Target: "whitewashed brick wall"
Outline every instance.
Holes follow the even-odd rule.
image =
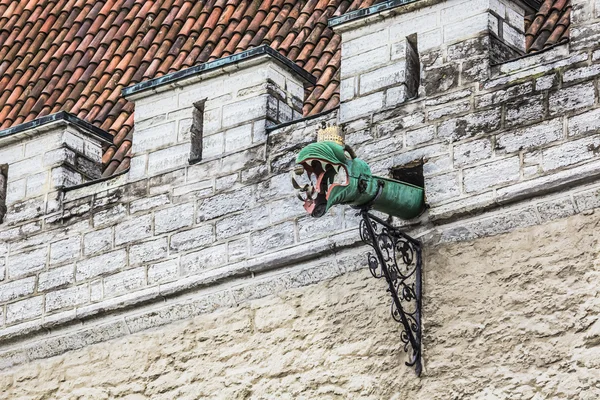
[[[299,149],[315,140],[319,124],[344,121],[348,142],[377,174],[388,176],[390,169],[423,158],[427,198],[431,210],[419,221],[406,226],[430,244],[440,241],[465,240],[504,232],[600,207],[598,182],[600,167],[600,110],[598,87],[600,58],[597,43],[577,50],[565,45],[520,60],[492,67],[475,63],[489,57],[489,36],[476,31],[472,37],[450,44],[441,41],[429,48],[418,38],[423,75],[419,97],[386,108],[386,100],[403,83],[365,89],[361,95],[361,76],[386,66],[374,65],[351,72],[356,80],[349,98],[346,78],[341,81],[346,103],[365,102],[355,114],[347,107],[322,116],[266,131],[275,109],[269,102],[273,92],[265,91],[266,78],[294,99],[301,95],[297,82],[272,65],[257,81],[243,70],[150,96],[136,102],[135,151],[130,175],[67,191],[56,212],[35,214],[17,221],[18,210],[12,210],[12,220],[0,226],[0,271],[5,271],[0,287],[0,344],[47,329],[108,314],[135,321],[132,332],[338,275],[345,270],[334,263],[320,264],[309,273],[302,272],[316,258],[326,255],[344,260],[344,252],[358,243],[356,210],[337,206],[321,219],[307,217],[290,184],[289,172]],[[189,165],[191,104],[206,97],[205,137],[220,135],[221,152]],[[391,30],[395,22],[413,20],[403,13],[396,17],[342,33],[345,40],[357,40],[355,50],[343,46],[354,58],[383,47],[376,41],[357,42],[372,28]],[[31,351],[15,354],[11,348],[0,354],[0,367],[69,350],[69,341],[42,348],[40,336],[32,336]],[[180,305],[181,295],[192,291],[203,298],[201,306],[191,309]],[[400,51],[404,37],[415,32],[408,22],[400,41],[384,44],[392,66],[392,48]],[[581,24],[594,33],[599,20],[592,16]],[[414,10],[414,19],[426,18],[432,7]],[[437,15],[457,2],[437,2]],[[250,102],[263,113],[243,112]],[[157,312],[153,307],[167,301],[168,311]],[[284,110],[280,122],[289,118],[289,110],[279,104],[277,110]],[[124,330],[106,332],[106,338],[125,334]],[[442,35],[446,28],[430,26]],[[26,159],[9,160],[10,167]],[[362,263],[352,256],[350,263]]]

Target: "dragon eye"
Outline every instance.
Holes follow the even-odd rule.
[[[352,158],[348,151],[344,151],[344,153],[345,157],[349,160],[353,159]]]

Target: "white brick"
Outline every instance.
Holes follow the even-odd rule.
[[[6,320],[6,324],[11,324],[30,319],[36,318],[41,316],[43,312],[43,296],[38,296],[13,303],[7,305]]]
[[[345,122],[373,112],[379,110],[383,107],[383,92],[377,92],[370,95],[358,98],[354,100],[340,104],[340,122]]]
[[[202,140],[202,158],[204,159],[219,156],[224,153],[224,133],[218,133],[208,136],[204,136]]]
[[[464,186],[467,193],[476,192],[505,183],[519,180],[520,176],[520,160],[518,156],[492,162],[467,169],[463,171]]]
[[[252,126],[253,125],[249,124],[227,130],[225,133],[225,151],[228,152],[234,151],[248,146],[252,143]]]
[[[506,133],[498,136],[497,141],[497,146],[505,149],[509,153],[541,146],[563,138],[563,124],[561,119],[554,120],[545,122],[529,127]]]
[[[190,153],[190,144],[180,144],[182,145],[173,146],[166,149],[160,150],[153,152],[148,155],[148,174],[152,176],[162,172],[165,172],[172,169],[187,166]]]
[[[342,58],[341,65],[341,78],[344,79],[348,77],[356,75],[387,64],[390,60],[390,51],[387,45],[385,45],[352,57],[346,58]]]
[[[136,130],[132,150],[134,154],[142,153],[157,149],[169,145],[174,144],[177,140],[176,124],[174,121],[165,124],[154,126],[141,130]]]
[[[201,248],[211,243],[215,240],[212,225],[205,225],[186,231],[173,234],[170,241],[170,250],[177,252]]]
[[[37,156],[31,158],[22,160],[10,165],[9,181],[15,180],[25,176],[31,175],[38,172],[41,172],[43,168],[42,165],[42,156]]]
[[[80,305],[88,303],[90,300],[90,291],[88,285],[81,285],[73,287],[50,292],[46,294],[46,312],[50,312],[65,308],[73,308]]]
[[[11,254],[8,259],[8,276],[11,278],[17,278],[23,276],[42,270],[46,265],[48,250],[47,248],[40,249],[18,254]]]
[[[81,237],[77,235],[61,241],[53,243],[50,247],[50,263],[53,264],[64,262],[70,260],[76,259],[79,257],[81,249]]]
[[[167,253],[167,238],[165,237],[131,246],[129,254],[129,263],[132,265],[154,261],[166,257]]]
[[[237,125],[246,121],[250,121],[256,119],[262,119],[266,118],[267,104],[267,95],[263,95],[226,105],[223,108],[223,115],[222,122],[224,127],[228,127]]]
[[[181,270],[184,276],[186,275],[198,273],[208,269],[223,266],[227,263],[227,247],[225,243],[220,245],[214,246],[197,252],[188,254],[181,257]]]
[[[170,204],[170,200],[167,194],[163,194],[148,198],[144,198],[130,202],[130,213],[132,214],[143,211],[146,211],[163,205]]]
[[[73,265],[68,265],[63,267],[51,269],[47,272],[43,272],[39,274],[38,291],[45,291],[73,283],[74,281],[74,271],[75,269]]]
[[[126,265],[127,255],[125,250],[118,250],[116,251],[97,256],[78,262],[76,268],[76,280],[79,281],[116,271],[122,268]]]
[[[490,139],[480,139],[464,143],[454,146],[453,152],[454,158],[454,165],[457,167],[475,163],[482,160],[490,158],[492,154],[492,145]]]
[[[489,13],[483,13],[466,19],[450,24],[444,26],[444,42],[446,43],[458,41],[460,39],[465,39],[481,32],[485,32],[488,30],[489,22]]]
[[[451,173],[425,178],[425,191],[428,203],[433,204],[431,205],[450,199],[459,196],[461,191],[457,173]]]
[[[114,228],[110,227],[105,229],[94,231],[84,235],[83,243],[84,249],[84,255],[88,255],[112,249],[113,235],[113,229]]]
[[[188,203],[155,212],[155,231],[157,235],[161,233],[170,232],[184,227],[191,226],[194,222],[194,203]]]
[[[577,109],[593,105],[595,101],[595,88],[593,82],[591,82],[565,88],[550,94],[549,99],[549,110],[551,115],[561,115],[568,111]]]
[[[270,227],[261,231],[253,233],[251,236],[251,253],[255,255],[270,251],[276,249],[280,249],[294,243],[294,236],[295,228],[293,222],[284,222],[284,223]]]
[[[361,54],[372,49],[375,44],[387,43],[388,41],[389,29],[383,29],[378,31],[377,31],[352,40],[346,41],[342,43],[342,57],[345,58],[352,57],[356,55]]]
[[[592,133],[600,133],[600,109],[597,109],[578,115],[568,118],[568,136],[586,135]]]
[[[360,81],[360,93],[361,95],[389,86],[396,85],[405,81],[406,67],[406,63],[402,61],[361,75],[359,79]]]
[[[26,278],[1,284],[0,287],[0,303],[2,303],[13,300],[17,298],[29,295],[33,293],[35,288],[36,276]]]
[[[544,171],[550,171],[559,168],[568,166],[597,157],[598,157],[598,149],[600,149],[600,135],[594,135],[577,140],[565,143],[559,146],[555,146],[543,151],[543,162],[542,164]]]
[[[390,42],[397,42],[403,40],[408,36],[412,34],[421,32],[439,27],[438,16],[438,11],[419,15],[419,13],[406,14],[404,18],[391,26],[390,29]]]
[[[126,243],[128,243],[146,238],[152,235],[152,215],[143,215],[145,216],[136,217],[115,226],[115,245],[117,246]]]
[[[104,294],[105,298],[111,297],[128,292],[132,292],[145,286],[146,276],[145,267],[141,267],[132,269],[115,274],[104,279]]]
[[[148,267],[148,284],[152,285],[152,284],[165,282],[173,280],[177,278],[179,274],[179,266],[176,260],[171,260],[152,265]]]

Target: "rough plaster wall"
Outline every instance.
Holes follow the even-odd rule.
[[[301,398],[492,399],[596,399],[600,397],[600,284],[599,229],[600,213],[596,211],[498,236],[427,249],[425,267],[425,331],[424,344],[425,370],[420,381],[404,363],[404,355],[399,348],[399,326],[391,321],[384,282],[374,280],[365,268],[313,286],[296,289],[176,324],[92,346],[3,372],[0,376],[1,398],[125,398],[132,399],[241,398]]]

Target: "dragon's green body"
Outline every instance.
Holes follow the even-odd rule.
[[[307,184],[302,187],[293,181],[294,186],[302,192],[306,192],[306,198],[301,198],[305,203],[305,208],[312,216],[319,217],[336,204],[345,204],[357,207],[369,206],[376,210],[404,219],[410,219],[419,215],[424,210],[424,192],[423,188],[399,181],[372,175],[369,165],[364,161],[356,157],[348,146],[344,147],[332,141],[325,141],[311,144],[302,149],[297,157],[296,162],[302,167],[295,170],[297,174],[307,173],[309,177],[314,177],[316,181],[311,185]]]

